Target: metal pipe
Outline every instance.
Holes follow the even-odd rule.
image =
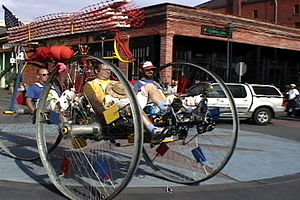
[[[102,133],[102,129],[100,124],[96,123],[95,123],[88,125],[76,125],[65,123],[61,129],[62,133],[65,135],[70,134],[74,136],[89,135],[95,135],[100,134]]]
[[[278,0],[274,0],[275,4],[274,13],[274,21],[277,25],[278,19]]]

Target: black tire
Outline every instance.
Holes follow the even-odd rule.
[[[142,148],[142,133],[143,127],[141,121],[139,108],[132,90],[127,80],[119,69],[114,65],[102,59],[90,56],[79,56],[68,62],[69,71],[64,74],[57,75],[62,77],[65,75],[71,80],[75,80],[79,77],[79,73],[72,73],[74,70],[83,74],[93,72],[92,68],[86,69],[84,61],[107,64],[112,71],[123,85],[125,89],[126,94],[129,99],[133,117],[134,135],[134,143],[127,138],[122,138],[110,139],[108,126],[99,122],[100,116],[95,115],[90,106],[85,95],[81,92],[76,96],[80,99],[72,99],[69,106],[66,111],[61,109],[56,110],[60,118],[59,122],[50,129],[42,117],[46,112],[46,105],[48,94],[52,84],[56,79],[57,69],[51,74],[45,89],[45,93],[41,99],[37,113],[38,133],[37,138],[39,151],[41,159],[46,171],[54,185],[65,195],[71,199],[111,199],[118,195],[127,185],[131,179],[138,165]],[[47,153],[48,146],[54,142],[51,135],[61,135],[63,131],[64,135],[58,146],[53,152],[50,157]],[[77,135],[82,132],[74,132],[76,126],[80,130],[91,127],[89,135]],[[63,89],[64,92],[72,85],[68,82]],[[65,128],[67,123],[70,128]]]
[[[255,124],[260,125],[265,125],[269,124],[272,118],[272,111],[271,113],[270,109],[266,108],[262,107],[264,108],[260,108],[256,109],[253,115],[253,120]]]
[[[191,184],[201,182],[216,176],[220,178],[227,176],[220,172],[228,162],[234,151],[237,139],[239,127],[239,121],[236,108],[231,93],[222,80],[214,73],[200,66],[194,64],[183,62],[175,62],[165,65],[158,69],[158,73],[162,81],[164,74],[163,70],[174,72],[172,79],[184,78],[191,83],[195,79],[200,79],[202,76],[204,80],[214,81],[218,83],[226,96],[230,105],[233,118],[231,122],[225,125],[222,129],[217,126],[212,130],[199,133],[195,126],[187,128],[187,137],[183,139],[180,138],[176,141],[165,143],[161,143],[153,147],[153,145],[145,143],[144,145],[143,154],[146,161],[154,170],[156,174],[172,182],[187,184]],[[209,102],[208,98],[208,108],[211,109]],[[177,72],[178,77],[175,76]],[[176,132],[175,134],[180,134]]]

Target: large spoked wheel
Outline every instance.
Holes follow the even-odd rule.
[[[183,62],[174,62],[161,67],[158,71],[159,81],[161,85],[166,86],[166,83],[178,82],[176,87],[165,91],[168,100],[171,105],[172,112],[164,116],[153,120],[159,123],[155,125],[164,127],[168,130],[167,135],[170,139],[162,141],[160,144],[155,145],[146,143],[144,144],[143,153],[145,161],[155,170],[156,174],[161,176],[166,179],[177,183],[190,184],[205,181],[215,176],[220,179],[224,179],[231,178],[224,172],[220,172],[228,162],[234,151],[237,139],[239,127],[239,122],[235,105],[231,93],[220,78],[214,73],[200,66],[194,64]],[[231,112],[232,119],[224,123],[217,123],[219,116]],[[222,95],[226,100],[222,106],[215,103],[217,95]],[[174,100],[174,95],[180,97]],[[211,82],[214,89],[209,87]],[[196,83],[199,87],[195,87]]]
[[[139,108],[132,89],[127,80],[119,69],[114,65],[102,59],[89,56],[79,56],[68,63],[68,71],[57,75],[57,69],[51,74],[46,87],[44,95],[41,99],[37,113],[38,132],[37,139],[40,156],[44,166],[52,182],[63,194],[72,199],[112,199],[122,191],[127,185],[131,179],[135,171],[139,161],[142,148],[143,131]],[[110,68],[113,74],[122,84],[125,89],[126,96],[129,98],[128,103],[122,108],[118,107],[108,112],[110,114],[114,114],[119,113],[120,117],[115,120],[113,116],[107,117],[106,113],[95,112],[96,108],[92,104],[84,88],[85,81],[93,80],[94,75],[94,67],[100,64],[104,64]],[[55,91],[57,80],[62,86],[62,93],[59,104],[51,99],[54,88]],[[50,156],[47,155],[48,148],[55,141],[52,139],[61,134],[62,140]]]
[[[36,142],[36,126],[34,116],[30,111],[26,105],[20,104],[22,99],[19,96],[21,92],[25,90],[24,82],[25,78],[26,71],[36,71],[40,68],[46,67],[44,65],[37,63],[28,63],[21,59],[20,61],[18,58],[16,65],[12,65],[10,66],[0,73],[0,78],[4,78],[10,86],[7,90],[2,90],[0,94],[0,99],[1,103],[0,110],[0,114],[1,118],[0,123],[0,148],[8,155],[16,159],[21,160],[31,161],[39,159],[39,155]],[[26,58],[25,48],[21,47],[16,47],[17,51],[16,54],[22,57]],[[49,150],[50,151],[55,148],[55,145],[59,142],[60,138],[56,138],[57,140]]]

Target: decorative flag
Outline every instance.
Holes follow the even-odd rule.
[[[207,160],[205,157],[203,152],[200,147],[198,147],[196,148],[191,151],[197,162],[200,162],[202,165],[204,161],[205,163]]]
[[[167,143],[161,143],[156,150],[157,154],[161,156],[163,156],[169,149],[169,147],[165,144]]]
[[[220,109],[218,108],[212,108],[214,109],[209,109],[208,111],[208,115],[214,120],[219,120],[220,114]]]
[[[17,17],[16,19],[16,16],[12,14],[13,13],[9,10],[3,5],[2,4],[2,8],[4,9],[4,16],[6,27],[9,28],[22,25],[22,22],[19,21]]]
[[[71,158],[65,157],[64,156],[61,166],[61,170],[63,173],[63,175],[70,175],[72,171],[72,163],[73,163]]]
[[[108,164],[104,161],[106,160],[102,160],[100,157],[99,160],[98,158],[94,164],[94,166],[97,171],[101,177],[101,178],[106,179],[112,179],[112,174],[111,174]]]

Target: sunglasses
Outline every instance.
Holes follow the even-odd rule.
[[[145,71],[148,71],[146,72],[150,71],[154,71],[154,69],[145,69]]]
[[[106,71],[110,71],[112,70],[107,68],[105,69],[101,69],[99,70]]]
[[[45,74],[38,74],[41,76],[49,76],[49,73]]]

